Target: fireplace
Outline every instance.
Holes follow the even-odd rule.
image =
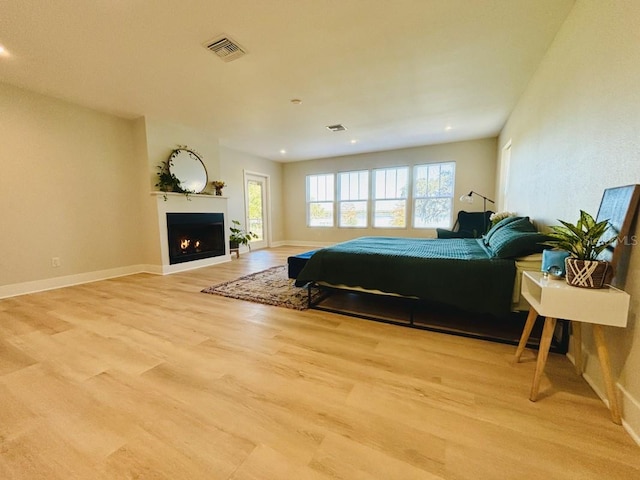
[[[224,213],[166,213],[170,264],[175,264],[225,255]]]

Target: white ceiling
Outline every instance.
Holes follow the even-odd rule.
[[[274,160],[290,161],[496,136],[575,1],[571,0],[57,0],[3,0],[0,4],[0,42],[11,55],[0,58],[0,81],[129,118],[145,116],[199,128],[219,138],[222,145]],[[203,47],[204,43],[225,33],[248,50],[248,55],[227,64]],[[324,126],[342,122],[349,130],[335,134]],[[292,98],[303,99],[301,106],[290,103]]]

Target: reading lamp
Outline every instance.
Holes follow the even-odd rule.
[[[495,204],[495,202],[487,197],[476,192],[472,191],[470,191],[468,195],[464,195],[460,197],[460,201],[462,202],[469,203],[473,203],[473,196],[474,194],[482,198],[483,198],[483,212],[486,212],[487,210],[486,206],[488,201],[494,204]],[[484,226],[485,234],[487,230],[486,220],[486,216],[485,215],[484,224],[485,222]]]

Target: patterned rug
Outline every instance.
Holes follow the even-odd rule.
[[[227,282],[209,287],[202,290],[203,293],[215,294],[232,298],[283,307],[300,310],[308,309],[308,288],[299,288],[294,286],[294,280],[288,278],[288,267],[284,265],[274,267]],[[325,295],[317,288],[311,288],[312,302],[319,301]]]

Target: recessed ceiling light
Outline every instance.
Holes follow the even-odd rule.
[[[356,139],[351,139],[350,142],[351,144],[355,144],[359,141]]]
[[[295,99],[291,99],[290,101],[292,104],[299,105],[303,102],[302,101],[301,99],[293,98]]]
[[[280,152],[283,156],[285,154],[288,152],[284,149],[281,149]]]
[[[446,127],[445,125],[445,130],[447,131],[452,130],[453,127],[451,125],[447,125]]]

